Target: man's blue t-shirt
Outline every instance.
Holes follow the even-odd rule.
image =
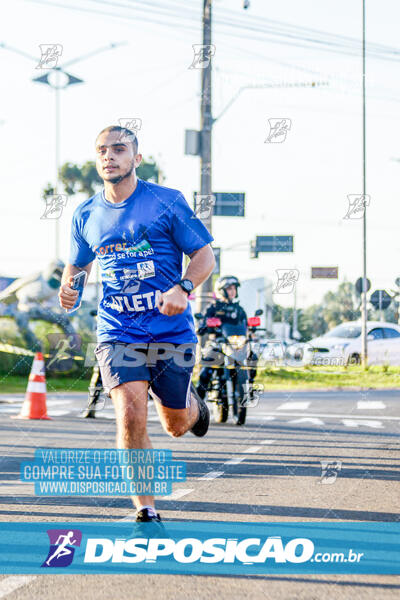
[[[190,305],[182,314],[171,316],[162,315],[156,307],[157,297],[182,279],[183,254],[188,255],[210,243],[213,239],[204,225],[194,214],[182,194],[178,191],[138,179],[136,188],[132,195],[123,202],[114,204],[107,201],[103,191],[84,202],[76,209],[72,222],[70,263],[78,267],[83,267],[98,258],[102,273],[103,297],[99,305],[97,330],[98,341],[143,342],[161,342],[184,343],[197,341]]]

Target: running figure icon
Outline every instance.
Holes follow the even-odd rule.
[[[56,542],[58,546],[53,555],[45,563],[50,566],[50,562],[57,557],[61,558],[61,557],[72,553],[71,549],[66,546],[76,544],[77,540],[72,539],[74,534],[73,531],[69,531],[67,535],[60,535]],[[60,543],[61,538],[64,540]]]

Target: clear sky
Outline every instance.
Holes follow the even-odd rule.
[[[278,29],[275,21],[357,39],[361,38],[361,0],[283,0],[279,2],[252,0],[249,10],[242,10],[242,0],[215,0],[213,36],[216,51],[213,59],[214,115],[218,114],[241,86],[319,81],[329,82],[329,86],[308,88],[247,89],[214,126],[213,155],[213,191],[246,191],[246,218],[214,218],[215,245],[230,249],[223,252],[222,271],[244,278],[266,276],[276,281],[275,269],[296,268],[301,272],[297,287],[300,307],[317,302],[328,289],[334,289],[338,282],[310,280],[310,266],[339,266],[339,278],[355,281],[361,274],[361,220],[345,220],[349,195],[362,192],[362,151],[361,56],[328,52],[326,47],[286,36],[274,38],[256,28]],[[16,0],[3,6],[0,41],[37,58],[37,62],[0,48],[2,91],[0,98],[0,188],[1,198],[0,275],[21,276],[44,267],[54,255],[54,221],[42,219],[41,189],[55,177],[54,93],[46,86],[32,83],[31,79],[45,72],[35,68],[40,58],[39,44],[56,43],[64,46],[60,64],[117,41],[126,44],[72,65],[67,70],[86,82],[61,92],[61,163],[68,161],[80,163],[94,158],[94,140],[99,130],[121,118],[141,118],[142,124],[139,139],[142,154],[158,158],[166,177],[164,184],[182,190],[189,201],[199,185],[199,158],[184,155],[184,130],[199,128],[200,70],[189,69],[193,56],[192,44],[201,43],[201,0],[156,0],[104,2],[92,0],[48,1]],[[373,288],[392,288],[399,274],[399,200],[400,158],[398,113],[400,97],[399,56],[391,55],[392,61],[367,57],[367,192],[372,196],[368,212],[368,272]],[[367,0],[367,42],[400,48],[398,37],[400,6],[396,0]],[[264,254],[257,260],[249,259],[249,243],[256,235],[295,234],[295,254]],[[69,226],[73,210],[85,198],[71,196],[60,220],[62,259],[68,258]],[[285,141],[279,144],[266,144],[269,118],[289,118],[292,124]],[[280,295],[277,302],[291,303],[291,295]],[[230,18],[237,24],[227,27]]]

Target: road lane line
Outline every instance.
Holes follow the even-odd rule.
[[[247,454],[252,454],[258,452],[261,448],[261,446],[251,446],[243,451]]]
[[[173,492],[169,495],[164,497],[163,499],[168,500],[176,500],[181,498],[189,494],[195,490],[191,489],[187,488],[189,489],[178,489]]]
[[[259,442],[262,444],[271,444],[276,442],[276,440],[272,439],[267,439]]]
[[[382,429],[383,425],[381,421],[379,420],[362,420],[360,421],[356,419],[343,419],[342,422],[346,427],[350,427],[357,428],[360,426],[369,427],[377,429]]]
[[[349,417],[351,413],[344,414],[326,413],[278,413],[273,412],[269,413],[261,413],[257,416],[251,416],[246,418],[254,420],[257,419],[270,420],[271,416],[266,415],[274,415],[273,418],[286,416],[299,417],[315,417],[340,419]],[[379,420],[392,420],[399,421],[400,417],[388,416],[383,416],[379,415]],[[370,419],[371,415],[357,415],[357,419]]]
[[[11,576],[4,579],[0,581],[0,598],[3,598],[17,589],[21,587],[26,585],[37,578],[37,576],[21,576]]]
[[[239,464],[245,460],[247,458],[244,456],[240,456],[242,457],[236,457],[229,460],[224,463],[226,465],[235,465]]]
[[[289,421],[289,423],[293,424],[304,423],[310,423],[316,425],[324,425],[324,421],[318,418],[307,417],[303,417],[303,418],[294,419]]]
[[[386,405],[381,401],[363,400],[361,400],[357,402],[357,409],[372,409],[370,410],[385,409]]]
[[[289,410],[294,409],[303,410],[307,410],[309,406],[312,403],[309,401],[292,401],[281,404],[276,410]]]
[[[200,480],[211,480],[219,477],[223,475],[225,473],[222,471],[211,471],[198,478]]]

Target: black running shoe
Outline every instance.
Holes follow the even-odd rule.
[[[196,389],[192,383],[191,386],[191,394],[195,397],[198,404],[199,410],[199,416],[198,420],[195,424],[191,429],[191,432],[195,435],[199,437],[204,436],[207,432],[209,427],[210,417],[210,413],[205,400],[200,397]]]
[[[145,508],[137,512],[135,521],[138,522],[161,522],[161,518],[159,514],[153,515],[154,514],[149,514],[149,509]]]
[[[133,533],[136,537],[141,536],[151,538],[166,537],[166,532],[162,522],[159,514],[155,515],[149,514],[148,509],[144,508],[136,513],[136,523],[135,528]]]

